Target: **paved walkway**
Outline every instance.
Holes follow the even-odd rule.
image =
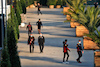
[[[20,54],[19,52],[22,67],[94,67],[94,62],[93,57],[94,59],[93,52],[94,51],[89,50],[85,50],[85,51],[82,58],[81,57],[81,61],[84,62],[80,64],[76,62],[76,58],[78,57],[77,54],[76,49],[76,45],[79,39],[83,40],[82,39],[82,38],[75,37],[75,28],[70,28],[70,23],[64,23],[64,20],[66,20],[66,16],[65,16],[61,13],[62,9],[63,8],[59,9],[56,9],[42,8],[43,15],[40,15],[38,16],[36,11],[38,10],[35,8],[33,9],[28,9],[27,12],[26,17],[27,15],[27,19],[26,26],[30,21],[33,27],[33,31],[34,31],[33,33],[36,40],[35,43],[35,49],[34,53],[29,53],[29,45],[27,45],[27,42],[28,36],[26,28],[20,28],[20,37],[18,45],[18,50],[20,50]],[[39,51],[38,40],[37,40],[39,35],[37,31],[36,22],[37,22],[39,18],[40,18],[43,24],[42,32],[46,39],[44,51],[44,53],[40,53]],[[71,50],[69,60],[69,64],[62,64],[63,52],[63,46],[62,42],[66,39],[68,39],[68,42],[70,50]]]

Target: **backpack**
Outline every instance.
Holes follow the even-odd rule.
[[[28,25],[28,28],[30,32],[31,30],[31,25]]]

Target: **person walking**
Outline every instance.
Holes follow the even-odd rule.
[[[43,28],[42,21],[41,23],[40,18],[38,22],[36,22],[36,24],[38,28],[38,32],[40,35],[41,31],[41,25]]]
[[[29,25],[28,23],[26,30],[28,29],[28,37],[32,32],[32,26],[29,21]]]
[[[38,16],[40,12],[42,16],[42,13],[40,9],[41,7],[40,3],[38,3],[38,12],[37,10],[38,14]]]
[[[38,42],[40,49],[40,53],[43,53],[44,46],[45,40],[45,38],[42,34],[41,32],[40,35],[38,38]]]
[[[80,59],[82,56],[83,50],[81,44],[81,40],[79,40],[79,42],[76,47],[77,48],[78,58],[76,59],[78,63],[82,63],[80,60]]]
[[[98,7],[98,2],[94,2],[95,9],[96,8]]]
[[[64,54],[63,59],[63,63],[69,63],[68,61],[69,55],[68,51],[71,51],[68,49],[67,38],[63,43],[63,50]],[[66,62],[65,62],[65,58],[67,54],[67,57]]]
[[[28,43],[30,46],[30,53],[33,52],[34,52],[34,43],[35,39],[33,35],[31,34],[28,39]],[[33,48],[33,49],[32,50],[32,48]]]

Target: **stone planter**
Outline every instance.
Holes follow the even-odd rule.
[[[30,8],[33,8],[34,5],[32,5],[34,4],[30,5]]]
[[[57,5],[56,8],[61,8],[61,5]]]
[[[66,19],[69,20],[71,20],[71,16],[70,15],[66,15]]]
[[[94,61],[95,67],[100,67],[100,51],[96,51],[94,55]]]
[[[49,8],[52,9],[54,8],[54,5],[49,5]]]
[[[25,8],[27,9],[31,8],[29,7],[29,6]]]
[[[96,43],[92,41],[92,39],[88,37],[84,37],[83,42],[84,49],[88,50],[92,50],[99,49],[99,48]]]
[[[83,26],[77,26],[76,29],[76,36],[79,37],[83,37],[85,33],[86,34],[89,34],[89,31]]]
[[[74,19],[71,19],[70,26],[71,24],[71,28],[75,28],[76,26],[80,26],[80,25],[77,21],[76,23]]]
[[[70,7],[63,7],[63,13],[68,12],[68,9],[70,9]],[[64,15],[65,15],[65,14],[64,13]]]

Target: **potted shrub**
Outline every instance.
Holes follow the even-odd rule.
[[[56,0],[47,0],[47,5],[50,6],[48,7],[52,9],[52,7],[53,9],[55,4],[56,6]]]
[[[58,0],[56,4],[56,8],[61,8],[62,2],[61,4],[61,0]]]

